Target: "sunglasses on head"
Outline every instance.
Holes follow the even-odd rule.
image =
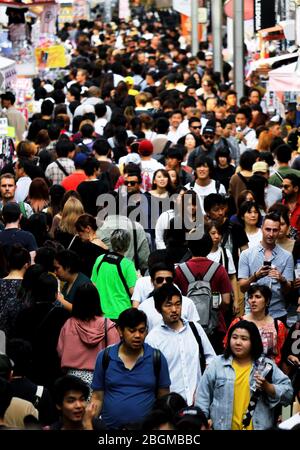
[[[124,181],[124,184],[127,186],[133,186],[139,183],[138,182],[138,181]]]
[[[173,281],[173,277],[167,276],[169,277],[157,277],[155,280],[156,283],[159,284],[163,283],[165,281],[168,283],[172,283]]]

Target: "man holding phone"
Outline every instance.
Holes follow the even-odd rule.
[[[238,274],[241,292],[246,293],[252,283],[264,284],[269,286],[272,291],[272,296],[269,308],[270,315],[286,323],[287,314],[285,300],[285,296],[291,288],[291,282],[295,278],[293,273],[294,265],[291,253],[286,251],[276,244],[280,228],[280,221],[279,216],[275,213],[268,213],[264,218],[262,226],[262,239],[261,243],[242,252],[240,256]]]

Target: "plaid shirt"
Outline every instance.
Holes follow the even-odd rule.
[[[63,172],[59,167],[55,161],[53,163],[49,164],[45,172],[46,177],[50,180],[52,181],[53,185],[56,184],[60,184],[61,182],[66,176]],[[75,171],[75,167],[74,163],[72,159],[65,157],[61,157],[63,158],[58,158],[58,162],[63,166],[68,174],[69,175]]]

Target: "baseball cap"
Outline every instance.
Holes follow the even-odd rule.
[[[146,139],[139,141],[138,153],[142,156],[150,156],[153,152],[153,145],[151,141]]]
[[[206,417],[203,411],[199,407],[193,406],[189,406],[191,407],[186,407],[178,411],[175,417],[176,429],[188,429],[199,430],[203,427],[208,429],[208,422]]]
[[[9,374],[13,367],[13,363],[12,362],[8,357],[8,356],[4,354],[0,354],[0,376],[2,376],[6,377],[8,373]]]
[[[252,168],[252,172],[254,173],[259,172],[267,173],[269,169],[268,164],[264,161],[257,161],[257,162],[253,164]]]
[[[208,133],[215,134],[215,127],[211,124],[207,124],[204,128],[202,133],[203,135]]]
[[[88,156],[85,154],[80,152],[78,153],[77,153],[74,159],[74,162],[75,166],[83,167],[86,161]]]
[[[213,57],[213,53],[211,52],[206,52],[205,55],[205,60],[212,59]]]
[[[124,162],[125,165],[131,163],[133,163],[139,165],[141,163],[141,159],[139,155],[140,154],[134,153],[130,153],[125,157]]]
[[[134,84],[134,81],[133,77],[129,76],[128,76],[126,77],[125,77],[124,81],[131,86],[135,85]]]

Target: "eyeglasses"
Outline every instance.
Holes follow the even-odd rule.
[[[165,281],[168,283],[172,283],[173,281],[173,277],[169,277],[171,276],[167,277],[157,277],[155,280],[156,283],[159,284],[163,283]]]
[[[201,126],[191,126],[191,128],[196,129],[201,129]]]
[[[124,181],[124,184],[127,186],[134,186],[140,183],[137,181]]]
[[[206,134],[202,136],[205,140],[206,139],[214,140],[214,135],[208,135]]]

